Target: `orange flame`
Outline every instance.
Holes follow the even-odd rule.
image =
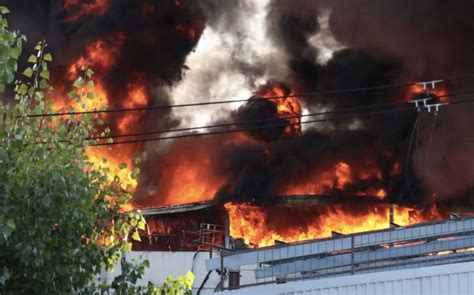
[[[292,92],[288,93],[283,89],[281,85],[275,83],[272,87],[259,92],[259,95],[263,97],[280,97],[272,100],[277,106],[277,111],[278,117],[285,119],[291,124],[285,128],[285,134],[290,135],[301,135],[301,121],[302,109],[301,105],[296,97],[294,97]]]
[[[146,83],[132,83],[127,86],[128,93],[127,94],[127,99],[124,101],[123,106],[125,108],[133,108],[144,107],[148,105],[149,99],[145,84]],[[125,133],[129,132],[134,129],[137,125],[138,121],[143,117],[144,112],[129,112],[122,115],[118,122],[117,128],[121,133]]]
[[[96,15],[104,15],[108,12],[109,8],[108,0],[95,0],[85,3],[81,3],[84,1],[78,0],[64,0],[64,9],[68,11],[72,10],[72,14],[66,18],[66,22],[74,22],[80,19],[91,16]]]
[[[195,140],[182,140],[178,142],[174,142],[169,148],[170,150],[163,159],[160,166],[156,168],[156,191],[151,194],[144,200],[136,200],[142,206],[158,206],[183,204],[206,201],[212,200],[218,191],[224,184],[227,180],[223,174],[216,173],[216,165],[219,165],[215,159],[212,150],[222,144],[237,144],[252,141],[249,137],[242,133],[224,136],[226,137],[212,138],[201,138],[197,141]]]
[[[285,195],[313,195],[329,193],[335,190],[344,190],[348,185],[353,184],[358,181],[372,179],[381,180],[382,178],[381,172],[377,169],[369,166],[364,169],[355,170],[348,164],[344,162],[338,162],[333,169],[322,172],[318,172],[308,179],[303,181],[300,183],[293,183],[284,188],[280,194]],[[372,196],[381,199],[386,199],[386,192],[383,188],[377,187],[371,187],[364,191],[357,192],[358,195],[363,196]]]
[[[80,111],[100,110],[108,108],[108,98],[107,94],[100,81],[101,80],[96,80],[93,92],[94,98],[92,99],[88,97],[88,93],[90,92],[90,88],[86,86],[82,89],[82,93],[77,93],[81,95],[78,100],[72,100],[66,95],[60,94],[63,92],[64,86],[56,86],[56,92],[52,94],[54,101],[52,107],[54,111],[66,111],[70,108],[75,111],[82,112]]]
[[[223,184],[223,180],[215,176],[212,169],[212,153],[209,152],[208,147],[205,143],[194,145],[192,154],[189,152],[188,147],[182,148],[179,146],[173,148],[166,158],[164,162],[166,172],[160,180],[159,197],[155,201],[163,205],[182,204],[210,200],[212,199],[219,188]]]
[[[125,38],[123,34],[118,33],[104,40],[97,40],[86,46],[84,54],[76,59],[68,68],[67,74],[63,85],[55,85],[53,109],[56,111],[65,111],[71,108],[75,111],[81,111],[102,110],[107,108],[109,104],[109,96],[107,90],[104,86],[104,78],[111,70],[117,61],[118,56],[121,48],[125,42]],[[134,191],[139,183],[133,176],[134,166],[133,160],[136,147],[131,145],[125,145],[121,146],[114,146],[113,150],[90,147],[84,151],[90,162],[98,167],[109,169],[108,177],[111,182],[118,178],[121,182],[122,188]],[[83,70],[88,67],[93,69],[98,72],[94,77],[94,81],[93,98],[88,95],[91,90],[90,85],[85,85],[76,91],[81,95],[78,100],[71,100],[65,94],[66,84],[70,84],[81,75]],[[125,100],[124,107],[132,107],[145,106],[148,102],[148,98],[145,86],[142,84],[130,83],[128,87],[127,99]],[[131,129],[135,124],[141,114],[127,114],[118,120],[117,124],[119,129],[125,133]],[[106,114],[100,114],[100,118],[105,121],[109,116]],[[124,168],[118,167],[121,163],[125,163],[128,167]],[[132,205],[130,204],[122,210],[132,209]],[[101,3],[99,0],[93,3]]]
[[[85,150],[88,161],[101,168],[105,168],[109,170],[108,179],[111,183],[116,177],[120,179],[121,183],[123,189],[130,188],[134,190],[138,184],[136,179],[133,179],[132,174],[133,163],[128,154],[124,154],[119,150],[114,149],[112,152],[106,149],[99,149],[94,147],[90,147]],[[122,169],[118,166],[122,163],[128,164],[126,169]],[[103,159],[107,160],[104,163]]]
[[[93,42],[87,46],[85,50],[85,54],[81,57],[69,67],[68,72],[68,80],[74,80],[79,75],[80,70],[88,67],[92,67],[96,70],[101,72],[105,71],[109,71],[111,67],[115,64],[120,49],[125,41],[125,36],[119,33],[105,40],[98,40]]]
[[[107,43],[102,40],[95,41],[88,45],[85,50],[85,54],[79,57],[68,69],[66,79],[67,84],[71,84],[81,74],[81,70],[90,67],[100,72],[100,75],[106,75],[115,63],[119,52],[119,48],[123,45],[125,39],[122,34],[117,34],[107,39]],[[64,94],[65,85],[56,85],[56,90],[54,94],[54,100],[53,109],[56,111],[65,111],[70,107],[76,111],[85,111],[97,109],[105,109],[108,105],[108,96],[102,82],[101,76],[97,75],[94,79],[94,98],[92,99],[86,96],[90,90],[87,86],[84,89],[79,101],[72,101]]]
[[[365,214],[345,210],[342,206],[337,205],[331,208],[327,208],[317,213],[309,212],[308,208],[284,209],[289,211],[277,210],[273,212],[271,208],[264,208],[246,204],[240,204],[226,203],[225,207],[229,215],[230,229],[230,235],[235,238],[242,238],[248,246],[261,247],[274,245],[275,241],[292,242],[321,238],[330,237],[333,231],[346,234],[389,228],[389,205],[379,205],[372,208]],[[427,212],[420,210],[412,210],[406,207],[394,206],[394,223],[401,225],[407,225],[440,218],[440,214],[435,207]],[[304,224],[294,224],[295,216],[305,216]]]
[[[351,173],[350,166],[345,163],[341,162],[336,165],[335,174],[337,181],[336,187],[340,189],[343,189],[346,184],[351,182]]]

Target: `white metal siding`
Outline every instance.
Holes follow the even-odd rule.
[[[462,263],[411,269],[381,272],[325,279],[300,281],[276,285],[265,285],[224,292],[225,295],[251,294],[266,295],[365,295],[465,295],[474,294],[474,262]]]
[[[373,283],[323,288],[316,288],[312,290],[278,293],[275,294],[282,295],[332,295],[395,295],[399,294],[416,295],[449,295],[454,294],[458,295],[466,294],[464,295],[474,294],[474,286],[471,285],[474,280],[474,272],[457,273],[424,277],[420,278],[397,280],[389,280]]]
[[[196,277],[193,288],[195,294],[197,291],[207,274],[205,267],[205,260],[209,258],[209,252],[201,252],[197,253],[193,252],[157,252],[131,252],[126,254],[126,259],[130,261],[133,260],[137,261],[147,259],[150,261],[150,268],[147,268],[142,279],[138,281],[138,285],[145,286],[151,281],[156,284],[162,284],[166,279],[168,275],[172,275],[176,277],[180,275],[184,275],[188,271],[192,271]],[[203,291],[208,291],[213,292],[220,279],[217,273],[213,272],[208,279]],[[115,272],[109,273],[104,271],[100,279],[103,281],[107,281],[110,283],[116,276],[121,274],[121,269],[120,264],[115,268]],[[200,293],[204,294],[205,292]]]

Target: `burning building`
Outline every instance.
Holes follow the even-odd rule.
[[[463,0],[455,7],[445,1],[384,1],[232,0],[228,1],[212,0],[83,0],[5,0],[12,12],[11,24],[29,36],[29,46],[42,39],[47,40],[54,55],[54,111],[119,110],[100,114],[115,141],[110,150],[90,148],[87,153],[91,161],[99,162],[103,156],[112,172],[135,191],[129,210],[138,209],[147,214],[148,228],[136,250],[195,250],[212,240],[216,244],[224,244],[227,234],[248,247],[259,247],[331,236],[335,232],[343,234],[388,228],[391,210],[394,224],[405,225],[445,218],[453,210],[471,210],[474,171],[471,104],[452,104],[434,113],[407,107],[412,100],[430,97],[432,102],[449,103],[464,98],[459,94],[472,92],[468,76],[474,68],[470,57],[474,47],[470,37],[474,27],[470,15],[473,3]],[[66,95],[79,70],[86,65],[95,70],[95,99],[73,104]],[[118,163],[127,163],[127,169],[119,170]],[[409,82],[437,81],[432,85]],[[140,178],[134,179],[131,174],[139,170]],[[137,156],[143,159],[139,164],[132,159]]]

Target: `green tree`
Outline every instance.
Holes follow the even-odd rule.
[[[136,280],[141,277],[148,262],[138,264],[122,263],[123,274],[117,277],[111,286],[98,283],[95,278],[105,269],[111,269],[120,262],[121,255],[131,249],[131,239],[139,239],[138,231],[144,229],[145,221],[139,213],[120,214],[120,207],[131,199],[130,191],[104,166],[91,163],[83,151],[97,142],[90,137],[98,133],[97,126],[100,121],[97,115],[88,115],[61,117],[37,117],[33,116],[51,112],[51,100],[47,98],[52,89],[49,85],[50,74],[48,64],[53,58],[47,51],[47,44],[41,41],[36,47],[36,53],[28,58],[29,66],[22,72],[23,80],[14,81],[18,61],[25,38],[18,33],[9,31],[8,24],[4,16],[9,10],[0,6],[0,92],[13,83],[15,103],[0,102],[0,294],[46,294],[101,293],[114,289],[117,294],[182,294],[190,290],[193,277],[189,275],[185,278],[172,279],[160,287],[150,285],[144,288],[135,287]],[[70,97],[80,103],[84,98],[93,99],[93,70],[85,69],[74,84]]]
[[[8,30],[8,23],[6,19],[1,16],[10,12],[6,7],[0,7],[0,92],[3,92],[6,84],[13,82],[14,78],[14,74],[17,70],[18,66],[18,60],[20,56],[22,49],[23,42],[26,40],[25,37],[16,32]]]

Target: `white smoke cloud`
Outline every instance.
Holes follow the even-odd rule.
[[[269,79],[285,77],[287,69],[279,49],[273,45],[266,35],[266,20],[268,0],[253,2],[238,7],[237,13],[242,21],[237,25],[228,26],[220,25],[206,27],[195,51],[189,55],[186,61],[187,70],[182,81],[171,90],[171,96],[174,104],[227,100],[246,99],[250,97],[256,84],[262,84]],[[183,126],[202,126],[210,124],[217,119],[228,116],[230,112],[244,103],[233,103],[212,106],[183,108],[175,109],[174,113],[181,121]]]
[[[311,44],[319,50],[318,62],[322,64],[326,64],[333,56],[334,52],[344,49],[345,47],[343,44],[336,40],[330,29],[329,22],[330,15],[331,13],[329,9],[325,9],[321,11],[319,16],[320,32],[309,39]]]
[[[288,75],[287,58],[286,53],[269,38],[267,28],[267,17],[270,0],[256,1],[242,0],[240,5],[234,7],[233,18],[228,24],[221,18],[206,27],[195,50],[187,57],[186,64],[188,68],[183,79],[170,90],[173,103],[178,104],[248,99],[258,84],[264,84],[271,79],[285,81]],[[236,109],[245,102],[214,105],[181,108],[174,109],[174,115],[181,120],[181,127],[202,126],[211,124],[218,119],[228,117],[231,111]],[[324,64],[331,58],[334,52],[345,47],[333,37],[329,27],[330,10],[323,10],[319,18],[321,29],[317,34],[310,38],[310,42],[318,51],[317,62]],[[303,125],[303,130],[310,128],[327,129],[329,124]],[[303,106],[303,114],[308,114],[308,109]],[[316,108],[312,110],[324,111],[328,108]]]

